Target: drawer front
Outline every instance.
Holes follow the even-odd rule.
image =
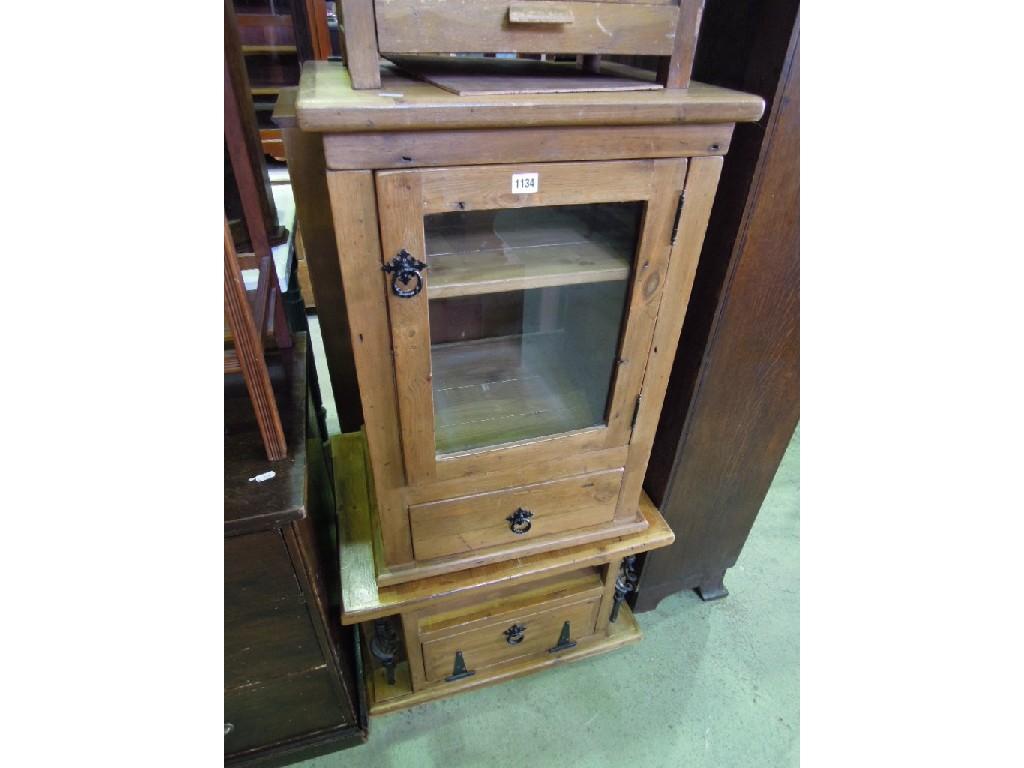
[[[611,522],[613,518],[623,473],[622,467],[612,470],[459,498],[410,506],[409,511],[415,558],[423,560],[464,553],[495,546],[531,542],[538,538]]]
[[[593,634],[601,595],[594,595],[580,602],[564,604],[549,609],[532,612],[526,609],[518,616],[458,634],[423,643],[423,657],[426,681],[431,682],[443,682],[446,676],[452,675],[456,651],[461,652],[467,670],[474,671],[524,657],[547,653],[558,644],[561,631],[566,621],[570,622],[570,638],[574,641]]]
[[[678,5],[655,0],[649,3],[612,2],[558,2],[553,0],[375,0],[379,50],[383,53],[493,52],[672,55],[679,13]]]
[[[330,674],[324,666],[301,674],[278,679],[268,683],[240,688],[225,694],[225,754],[271,745],[286,739],[300,736],[347,723],[346,711],[341,707],[331,683]]]

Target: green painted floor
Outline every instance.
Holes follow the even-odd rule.
[[[636,616],[645,637],[639,643],[609,654],[371,720],[368,744],[297,764],[306,768],[460,768],[464,766],[503,768],[677,767],[766,768],[799,764],[799,431],[798,427],[738,562],[725,576],[730,597],[705,605],[692,591],[664,598],[657,610]],[[312,331],[322,389],[329,393],[317,326]],[[326,404],[333,418],[333,403]]]

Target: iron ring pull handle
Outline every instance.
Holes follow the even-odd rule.
[[[532,527],[531,519],[534,514],[530,511],[520,507],[511,515],[505,519],[510,523],[510,530],[517,535],[525,535]]]
[[[523,642],[525,636],[526,626],[518,624],[514,624],[504,631],[507,644],[512,645],[517,645]]]
[[[428,265],[413,257],[408,251],[403,248],[398,253],[390,262],[382,266],[382,270],[391,275],[391,291],[400,298],[410,298],[419,294],[423,287],[423,281],[422,270],[428,269]],[[413,288],[408,287],[411,281],[415,281]]]

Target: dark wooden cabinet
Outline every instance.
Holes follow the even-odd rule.
[[[355,634],[337,623],[339,603],[333,494],[321,437],[307,390],[306,334],[296,334],[294,345],[267,360],[287,442],[287,458],[268,462],[241,375],[226,377],[225,422],[225,758],[228,765],[282,765],[363,742],[366,731],[365,708],[358,700]],[[273,476],[262,481],[253,479],[272,472]]]
[[[663,410],[644,486],[678,536],[673,546],[649,555],[643,564],[636,610],[648,610],[672,592],[695,587],[706,600],[726,596],[723,575],[737,560],[799,419],[799,5],[789,1],[744,0],[736,3],[708,3],[695,71],[698,79],[755,92],[767,100],[766,116],[759,122],[737,126],[710,221],[666,400],[674,405]]]

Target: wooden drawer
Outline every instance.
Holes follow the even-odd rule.
[[[613,518],[623,474],[622,467],[568,478],[440,501],[413,505],[409,509],[414,555],[420,561],[502,545],[510,545],[610,522]],[[512,519],[520,509],[522,522],[517,525],[518,533],[513,530]]]
[[[570,640],[576,641],[594,634],[603,588],[597,569],[589,568],[523,589],[512,595],[504,594],[485,602],[420,619],[419,629],[425,676],[427,683],[442,683],[452,674],[456,652],[461,652],[466,669],[474,672],[527,656],[547,655],[557,646],[565,623],[570,622]]]
[[[680,9],[676,0],[575,2],[551,0],[375,0],[378,44],[381,53],[494,52],[672,55]]]

